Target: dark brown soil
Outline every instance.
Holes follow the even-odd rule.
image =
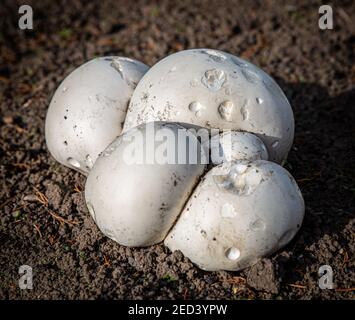
[[[271,299],[354,299],[355,275],[354,253],[355,249],[354,211],[355,205],[355,98],[354,35],[355,5],[353,1],[333,1],[334,30],[319,30],[318,25],[318,9],[323,1],[212,1],[159,1],[28,1],[34,9],[34,31],[18,30],[18,4],[13,0],[2,1],[0,5],[0,264],[0,298],[21,299],[93,299],[97,298],[172,299]],[[299,234],[285,249],[242,272],[204,272],[195,267],[178,252],[172,253],[161,245],[140,249],[125,248],[104,237],[90,218],[83,199],[84,176],[56,163],[47,151],[44,139],[44,121],[47,107],[54,90],[68,73],[88,59],[103,55],[123,55],[138,59],[150,65],[172,52],[194,47],[209,47],[227,51],[250,60],[275,77],[289,98],[294,110],[296,122],[295,141],[286,166],[299,183],[306,202],[306,216]],[[333,267],[336,290],[321,290],[318,286],[318,268],[325,263]],[[18,268],[24,264],[33,266],[33,290],[20,290]]]

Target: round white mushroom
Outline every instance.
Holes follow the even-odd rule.
[[[157,122],[142,125],[125,132],[106,148],[97,160],[88,176],[85,188],[85,196],[87,205],[92,216],[103,233],[115,241],[126,246],[148,246],[162,241],[171,228],[204,171],[206,165],[202,163],[203,150],[196,136],[178,124]]]
[[[251,63],[224,52],[210,49],[194,49],[180,52],[170,55],[153,66],[145,75],[139,83],[131,99],[124,127],[124,131],[145,122],[154,121],[168,121],[189,123],[204,127],[216,128],[224,130],[228,129],[255,133],[264,143],[268,149],[270,160],[280,163],[285,160],[292,144],[294,132],[294,121],[292,109],[286,97],[274,80],[259,68]]]
[[[204,270],[239,270],[254,264],[260,258],[270,254],[286,245],[295,235],[299,229],[304,215],[304,202],[298,186],[290,174],[282,167],[272,162],[261,160],[251,162],[243,161],[224,163],[214,168],[206,174],[190,198],[176,224],[166,238],[165,243],[172,251],[179,250],[194,263]]]
[[[93,59],[76,69],[65,78],[56,91],[52,99],[46,116],[45,131],[46,140],[49,151],[56,160],[65,165],[86,174],[89,172],[99,153],[117,136],[121,133],[129,101],[138,82],[148,69],[146,65],[138,61],[128,58],[111,56]]]
[[[214,135],[210,140],[205,143],[209,146],[211,156],[211,160],[213,164],[217,165],[223,162],[228,162],[238,160],[268,160],[268,153],[266,148],[263,142],[256,135],[246,132],[230,131],[226,131],[218,135]]]

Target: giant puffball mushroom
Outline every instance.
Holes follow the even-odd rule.
[[[286,97],[274,80],[259,68],[251,63],[224,52],[210,49],[192,49],[173,54],[156,63],[144,76],[133,93],[127,113],[123,131],[127,130],[142,123],[153,121],[167,121],[189,123],[204,127],[250,132],[256,134],[264,143],[268,149],[270,160],[281,163],[285,160],[292,144],[294,132],[294,121],[292,109]]]
[[[162,241],[182,210],[184,205],[204,171],[205,166],[202,162],[200,153],[203,151],[195,135],[190,133],[187,129],[177,124],[156,122],[141,125],[126,132],[114,140],[98,158],[88,176],[85,188],[85,197],[88,208],[97,225],[105,235],[122,245],[133,247],[148,246]]]
[[[165,239],[165,243],[172,251],[179,250],[194,263],[202,269],[210,271],[217,270],[225,270],[236,271],[252,265],[260,258],[270,254],[283,247],[292,239],[299,229],[304,215],[304,202],[298,186],[290,174],[282,167],[272,162],[261,160],[251,162],[247,161],[239,161],[228,163],[224,163],[214,168],[206,174],[190,198],[177,222]]]
[[[205,144],[208,144],[210,149],[211,159],[212,163],[216,165],[220,164],[223,162],[228,162],[238,160],[268,160],[268,153],[266,148],[263,142],[255,135],[247,132],[229,131],[225,131],[219,135],[215,135]]]
[[[50,103],[46,118],[45,129],[46,140],[49,151],[55,159],[64,165],[86,174],[89,172],[98,155],[117,136],[121,133],[129,101],[138,82],[148,69],[146,65],[136,60],[127,58],[110,56],[93,59],[76,69],[65,78],[56,91]]]

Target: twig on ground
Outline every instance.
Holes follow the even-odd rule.
[[[303,285],[293,284],[287,284],[290,286],[296,288],[302,289],[306,289],[307,287]]]
[[[355,287],[351,288],[336,288],[335,291],[340,292],[346,292],[355,291]]]
[[[72,225],[78,225],[79,223],[80,222],[74,221],[70,221],[53,212],[53,211],[48,208],[48,206],[49,202],[47,197],[41,192],[36,188],[34,188],[34,189],[36,193],[37,200],[42,204],[45,209],[55,220],[59,221],[61,225],[65,224]]]
[[[82,192],[82,188],[78,185],[75,185],[74,187],[74,191],[78,193],[81,193]]]
[[[36,224],[33,224],[33,225],[35,229],[38,233],[40,237],[41,238],[42,238],[42,234],[39,228]]]

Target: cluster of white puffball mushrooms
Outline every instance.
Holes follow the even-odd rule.
[[[273,79],[253,64],[223,51],[207,49],[193,49],[172,54],[150,68],[141,62],[129,58],[112,56],[93,59],[79,67],[63,80],[52,99],[46,116],[45,134],[49,151],[57,161],[86,175],[85,198],[89,212],[102,232],[107,236],[122,245],[133,247],[149,246],[162,241],[172,251],[179,250],[199,267],[205,270],[239,270],[255,263],[262,257],[269,255],[287,244],[299,230],[304,214],[304,201],[295,180],[282,166],[292,145],[294,132],[294,121],[292,109],[285,95]],[[130,161],[130,156],[144,149],[148,153],[153,150],[153,160]],[[164,160],[193,154],[196,162]],[[188,142],[183,147],[168,137],[178,138]],[[201,128],[209,134],[202,139],[196,132]],[[140,145],[132,141],[141,136]],[[163,145],[168,151],[158,152]],[[158,134],[150,136],[150,128]],[[132,149],[132,144],[139,147],[131,153]]]

